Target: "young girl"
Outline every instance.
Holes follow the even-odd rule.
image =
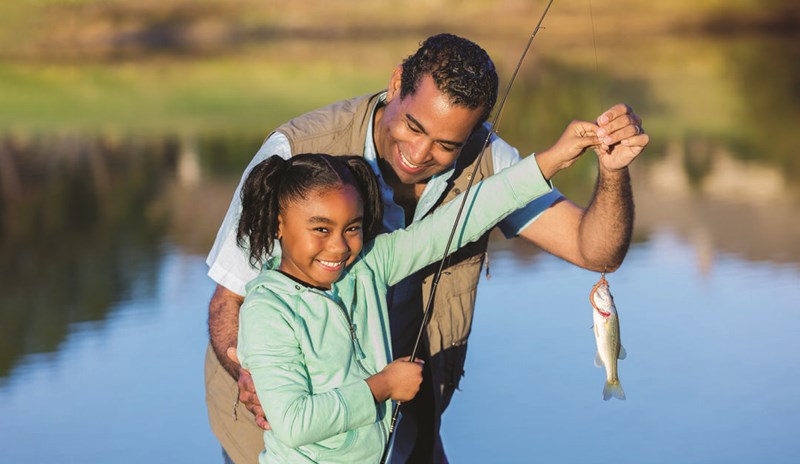
[[[426,219],[393,233],[377,235],[382,214],[379,186],[370,166],[361,158],[308,154],[289,158],[271,157],[254,167],[242,189],[242,210],[237,237],[241,246],[249,246],[251,262],[257,263],[271,254],[276,240],[281,246],[279,265],[273,260],[247,287],[247,295],[240,311],[238,351],[242,366],[251,372],[257,392],[272,429],[264,434],[266,450],[260,455],[260,463],[311,462],[371,463],[380,460],[387,437],[392,401],[411,400],[421,384],[421,366],[406,359],[392,361],[386,298],[387,287],[442,257],[462,197],[446,203]],[[532,156],[472,187],[452,251],[478,238],[509,213],[551,190]]]

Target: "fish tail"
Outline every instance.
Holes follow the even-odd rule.
[[[606,381],[603,391],[603,399],[608,400],[612,397],[622,400],[626,399],[625,393],[618,379],[613,381]]]

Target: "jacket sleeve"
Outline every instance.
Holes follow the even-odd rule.
[[[278,303],[266,301],[263,297],[246,301],[241,308],[239,338],[237,350],[243,367],[250,371],[257,389],[257,393],[275,437],[288,447],[294,448],[323,440],[356,428],[373,423],[378,420],[374,399],[366,381],[362,380],[324,392],[313,392],[300,347],[295,338],[292,312]]]
[[[518,163],[472,186],[459,220],[459,226],[449,249],[450,253],[479,238],[505,217],[535,199],[552,191],[552,185],[544,179],[536,163],[535,156],[529,156]],[[434,210],[432,214],[406,228],[378,236],[364,258],[388,285],[393,285],[407,276],[427,265],[441,259],[459,209],[464,197],[463,193]]]

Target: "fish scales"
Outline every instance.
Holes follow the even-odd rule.
[[[625,393],[619,380],[617,361],[626,358],[626,353],[621,343],[619,321],[618,314],[606,279],[603,276],[593,288],[590,294],[590,299],[593,309],[593,327],[597,349],[597,355],[595,361],[596,366],[605,368],[606,374],[606,380],[603,390],[603,399],[608,400],[613,397],[621,400],[625,400]]]

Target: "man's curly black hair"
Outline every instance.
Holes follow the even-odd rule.
[[[498,88],[498,79],[494,64],[488,54],[480,46],[469,40],[450,34],[444,33],[429,37],[421,45],[417,52],[403,60],[400,98],[414,94],[422,76],[430,75],[438,89],[450,98],[451,103],[461,105],[472,109],[484,108],[480,123],[486,122],[497,98]]]

